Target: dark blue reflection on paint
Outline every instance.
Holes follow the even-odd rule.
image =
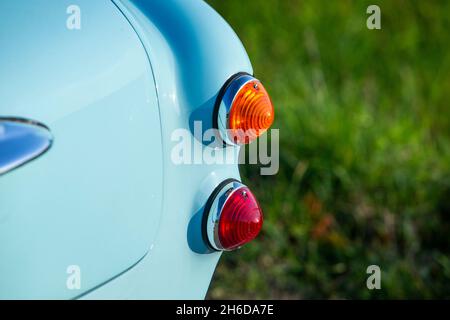
[[[1,175],[37,157],[45,152],[51,146],[52,140],[52,136],[49,130],[43,125],[20,119],[4,119],[0,118],[0,175]]]

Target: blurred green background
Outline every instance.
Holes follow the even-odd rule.
[[[260,176],[258,166],[241,167],[244,181],[254,190],[265,212],[264,230],[257,240],[235,252],[224,254],[213,278],[207,298],[273,298],[277,299],[310,298],[450,298],[450,12],[450,1],[369,1],[265,0],[261,1],[209,0],[210,4],[229,22],[241,39],[252,61],[255,73],[270,93],[276,109],[275,127],[280,129],[280,172],[275,176]],[[366,26],[366,9],[372,3],[381,7],[382,30],[368,30]],[[368,290],[366,286],[366,267],[372,264],[379,265],[382,273],[381,290]]]

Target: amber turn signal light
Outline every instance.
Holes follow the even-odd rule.
[[[216,127],[219,131],[221,139],[227,144],[232,145],[240,145],[250,143],[269,129],[274,120],[274,110],[272,102],[266,90],[260,81],[247,74],[239,74],[226,83],[224,87],[219,94],[213,121]]]

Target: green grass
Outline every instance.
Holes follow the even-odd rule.
[[[367,30],[366,25],[366,7],[374,1],[287,1],[271,0],[257,1],[215,0],[208,2],[229,22],[241,39],[253,63],[255,75],[262,80],[272,97],[276,110],[275,128],[280,128],[280,170],[277,176],[260,176],[258,166],[241,167],[244,180],[255,192],[265,212],[264,230],[257,240],[238,251],[224,254],[215,274],[208,298],[450,298],[450,16],[450,1],[376,1],[381,8],[382,30]],[[381,290],[367,290],[366,285],[366,267],[372,264],[379,265],[382,271]]]

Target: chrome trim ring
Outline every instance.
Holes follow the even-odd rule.
[[[247,74],[239,74],[236,78],[232,80],[225,90],[222,96],[218,109],[217,118],[217,124],[220,137],[227,145],[231,145],[233,146],[238,145],[233,140],[228,131],[229,127],[229,114],[235,98],[240,89],[250,81],[260,81],[255,78]]]
[[[215,197],[209,209],[208,216],[206,224],[206,228],[207,236],[209,243],[214,249],[220,251],[225,250],[221,244],[219,238],[218,231],[219,223],[223,208],[230,197],[233,193],[242,188],[245,187],[243,184],[237,181],[231,181],[222,187],[218,194]]]

